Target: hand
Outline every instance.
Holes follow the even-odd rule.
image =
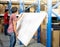
[[[20,17],[17,18],[17,21],[23,17],[23,14],[21,14]]]
[[[18,18],[20,18],[24,15],[22,13]]]
[[[18,33],[16,33],[16,38],[18,35]]]
[[[20,15],[23,16],[23,14]]]

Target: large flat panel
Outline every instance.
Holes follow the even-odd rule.
[[[16,23],[19,23],[17,25],[17,29],[21,23],[21,26],[19,30],[19,32],[18,39],[26,46],[27,46],[32,38],[36,32],[36,31],[44,19],[47,14],[45,12],[41,12],[39,13],[25,13],[23,14],[24,16],[22,20],[22,22],[20,22],[20,20]]]

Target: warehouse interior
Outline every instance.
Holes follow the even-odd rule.
[[[48,44],[50,44],[51,46],[49,46],[49,47],[60,47],[60,19],[59,19],[60,18],[60,0],[51,0],[52,1],[52,7],[59,3],[59,5],[58,6],[52,9],[53,12],[54,12],[54,14],[52,13],[52,21],[51,21],[51,25],[53,26],[51,28],[52,33],[51,33],[51,44],[49,43]],[[10,1],[11,1],[11,6],[8,7],[17,7],[18,8],[18,12],[20,14],[20,7],[22,7],[20,6],[20,2],[21,0],[0,0],[0,47],[9,47],[9,36],[6,36],[4,35],[4,11],[5,11],[5,9],[7,8]],[[47,22],[48,22],[48,18],[46,16],[41,25],[40,25],[40,42],[39,43],[37,41],[38,39],[37,39],[38,33],[37,32],[34,34],[34,36],[31,41],[30,44],[27,46],[26,47],[48,47],[46,46],[47,45]],[[37,4],[37,1],[36,0],[23,0],[23,3],[24,5],[23,6],[24,13],[27,13],[28,12],[28,13],[36,13],[36,9],[38,4]],[[47,5],[48,5],[48,0],[40,0],[40,12],[42,11],[42,12],[46,12],[48,14],[48,6]],[[8,19],[10,17],[10,11],[9,11],[9,16],[8,16]],[[19,46],[15,46],[15,47],[20,47],[20,45]],[[24,47],[24,46],[21,46],[21,47]],[[33,3],[35,3],[33,4]],[[55,14],[55,13],[57,13]],[[57,16],[57,15],[59,15]],[[16,44],[17,45],[17,44]]]

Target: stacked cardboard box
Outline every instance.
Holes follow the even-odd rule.
[[[58,10],[60,16],[60,6],[58,6],[59,12]]]
[[[46,17],[41,25],[41,43],[44,45],[46,45],[46,26],[47,28],[46,23],[47,20]]]
[[[59,47],[59,34],[60,30],[53,30],[52,39],[52,47]]]
[[[60,36],[59,38],[60,34],[60,30],[53,30],[52,33],[52,47],[59,47],[60,41]],[[41,43],[44,45],[46,45],[46,31],[47,27],[46,22],[47,22],[46,17],[41,25]]]
[[[59,32],[59,47],[60,47],[60,30]]]
[[[4,14],[5,8],[5,6],[1,4],[0,5],[0,14]]]
[[[4,24],[3,26],[4,22],[4,19],[2,18],[0,18],[0,32],[3,32],[4,30]]]
[[[1,17],[0,19],[0,33],[1,31]]]
[[[16,7],[19,8],[19,5],[12,5],[12,7]]]
[[[32,6],[30,9],[30,12],[34,12],[35,10],[34,6],[33,8]]]

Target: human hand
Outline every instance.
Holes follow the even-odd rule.
[[[21,14],[19,18],[23,17],[23,14]]]
[[[18,35],[18,33],[16,33],[16,38]]]
[[[17,21],[20,19],[22,19],[23,15],[22,13],[17,19]]]

